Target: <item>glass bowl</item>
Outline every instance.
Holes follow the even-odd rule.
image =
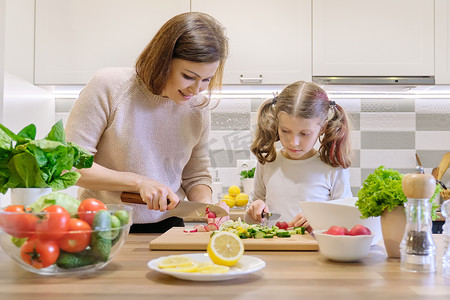
[[[132,221],[132,207],[128,205],[114,204],[106,204],[107,210],[96,212],[86,212],[93,217],[91,226],[86,223],[82,226],[78,215],[70,215],[70,221],[76,224],[62,232],[60,228],[61,221],[59,212],[14,212],[6,211],[7,207],[0,209],[0,244],[6,254],[21,267],[25,270],[42,275],[77,274],[90,272],[98,270],[107,265],[119,251],[127,238]]]

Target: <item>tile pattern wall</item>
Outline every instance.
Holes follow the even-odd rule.
[[[403,173],[413,172],[416,164],[415,153],[419,155],[426,172],[431,173],[432,168],[437,167],[442,157],[446,152],[450,152],[450,97],[432,99],[429,95],[423,98],[407,95],[403,98],[397,96],[393,97],[388,94],[372,98],[365,96],[360,98],[346,97],[341,94],[335,98],[331,93],[329,98],[333,99],[347,111],[353,125],[351,135],[354,154],[352,167],[350,168],[352,192],[356,195],[366,177],[380,165],[396,169]],[[217,170],[225,192],[230,185],[240,184],[238,160],[249,160],[255,163],[255,158],[250,151],[252,135],[256,122],[258,108],[266,99],[250,98],[244,99],[222,99],[218,105],[212,112],[212,125],[210,137],[210,154],[212,169]],[[74,99],[60,99],[56,98],[56,118],[66,120]]]
[[[426,172],[431,173],[432,168],[437,167],[443,155],[450,150],[450,95],[446,99],[419,98],[412,98],[408,95],[403,98],[392,98],[387,95],[382,98],[346,98],[341,96],[333,100],[345,108],[353,125],[351,135],[354,154],[352,167],[350,168],[352,192],[356,195],[366,177],[381,165],[398,170],[403,173],[414,172],[416,164],[415,153],[419,155]],[[233,100],[227,99],[222,101],[212,113],[213,124],[210,138],[211,142],[210,155],[213,167],[218,169],[219,177],[225,187],[239,183],[237,160],[244,159],[255,159],[249,149],[252,139],[252,132],[256,123],[257,110],[265,99],[243,99]]]

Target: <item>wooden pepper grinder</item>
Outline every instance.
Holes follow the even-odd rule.
[[[435,272],[436,266],[436,248],[432,236],[431,204],[429,200],[433,196],[436,185],[436,179],[431,175],[423,173],[423,168],[418,166],[415,174],[409,174],[405,175],[402,181],[402,189],[408,200],[405,204],[406,222],[405,232],[400,246],[401,262],[401,269],[406,271],[415,272]]]

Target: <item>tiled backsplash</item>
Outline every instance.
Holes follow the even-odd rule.
[[[347,94],[341,93],[329,93],[329,97],[345,108],[352,122],[353,127],[351,132],[352,146],[354,153],[353,165],[350,169],[352,191],[355,196],[366,177],[376,168],[381,165],[398,170],[403,173],[413,172],[416,164],[415,153],[419,155],[426,172],[431,174],[431,169],[438,166],[443,154],[450,151],[450,95],[441,94],[435,98],[430,94],[422,93],[417,95],[393,93],[373,94]],[[233,99],[222,99],[216,108],[212,112],[212,125],[210,137],[210,155],[212,168],[218,170],[218,174],[225,190],[229,185],[240,184],[239,171],[236,160],[255,160],[250,151],[250,147],[252,140],[252,132],[256,123],[256,116],[259,107],[265,99],[254,95],[247,95],[249,98],[237,97]],[[56,118],[66,120],[74,99],[56,98]]]

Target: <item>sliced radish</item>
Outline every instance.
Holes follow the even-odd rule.
[[[210,230],[208,231],[214,231],[219,229],[217,225],[213,223],[211,223],[205,226]]]
[[[197,230],[197,232],[205,232],[207,231],[204,225],[197,225],[193,228]]]
[[[215,219],[216,218],[216,214],[213,212],[211,211],[206,214],[207,218],[210,218]]]
[[[197,229],[193,228],[185,228],[183,231],[183,232],[188,233],[192,233],[197,232]]]

